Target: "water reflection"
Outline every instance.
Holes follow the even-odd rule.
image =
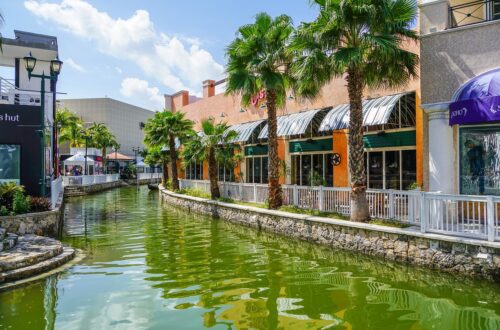
[[[65,242],[86,250],[90,257],[68,271],[31,286],[0,294],[0,327],[43,329],[99,329],[118,328],[122,329],[157,328],[193,329],[207,327],[218,329],[324,329],[500,329],[500,288],[496,284],[469,280],[353,254],[295,241],[225,222],[204,218],[166,207],[158,207],[158,197],[144,189],[126,188],[71,201],[66,207]]]

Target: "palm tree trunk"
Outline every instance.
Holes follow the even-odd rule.
[[[168,162],[165,160],[162,161],[163,181],[162,183],[165,188],[166,188],[168,180]]]
[[[218,186],[217,169],[217,164],[215,156],[215,151],[211,147],[208,154],[208,165],[210,185],[211,197],[212,199],[216,199],[220,198],[220,191]]]
[[[280,161],[278,155],[277,126],[276,94],[275,90],[266,90],[266,103],[268,111],[268,137],[269,159],[269,167],[268,171],[269,183],[269,192],[268,196],[270,209],[277,209],[282,206],[282,195],[281,186],[279,182],[279,171]]]
[[[179,183],[177,171],[177,153],[175,149],[175,137],[173,134],[169,134],[169,150],[171,163],[172,185],[172,190],[175,191],[179,190]]]
[[[350,104],[349,139],[349,166],[351,179],[351,220],[356,221],[364,222],[370,219],[369,209],[366,194],[366,177],[364,165],[363,123],[363,115],[362,102],[363,86],[361,74],[356,69],[349,69],[348,74],[346,78]]]
[[[102,151],[102,155],[103,169],[103,173],[106,174],[107,172],[107,166],[106,168],[107,161],[106,156],[107,158],[106,148],[103,148]]]

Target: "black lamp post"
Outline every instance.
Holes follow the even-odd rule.
[[[115,155],[115,169],[117,172],[118,175],[120,172],[120,167],[118,163],[117,158],[118,146],[116,146],[114,147]]]
[[[137,155],[140,150],[140,148],[138,147],[133,147],[132,150],[134,153],[134,164],[137,164]]]
[[[42,74],[34,74],[32,73],[36,65],[37,60],[30,52],[24,59],[25,69],[27,70],[29,80],[33,77],[37,78],[41,78],[41,86],[40,90],[41,96],[41,125],[40,129],[41,143],[41,158],[40,181],[40,195],[44,197],[46,193],[45,188],[45,79],[56,82],[60,73],[62,66],[63,62],[57,57],[50,62],[50,75],[46,75],[43,71]],[[52,101],[55,102],[55,99]]]

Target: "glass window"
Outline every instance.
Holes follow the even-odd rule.
[[[311,155],[302,155],[301,165],[300,168],[302,172],[301,179],[301,185],[311,185],[312,165],[312,159]]]
[[[254,182],[253,177],[253,158],[247,158],[246,168],[247,174],[247,181],[248,183],[252,183]]]
[[[254,158],[254,168],[253,166],[254,172],[254,183],[261,183],[262,176],[261,175],[262,166],[261,163],[261,157],[256,157],[258,158]]]
[[[7,182],[13,182],[20,185],[20,145],[12,145],[0,144],[0,183]]]
[[[323,154],[314,154],[316,155],[312,155],[312,165],[311,182],[313,186],[317,186],[324,185],[324,175],[323,171],[324,167],[323,161],[324,159]]]
[[[416,150],[403,150],[402,153],[402,190],[408,190],[410,185],[416,182]]]
[[[368,155],[368,160],[369,182],[369,188],[374,189],[383,189],[383,152],[369,152]]]
[[[296,184],[299,185],[301,184],[300,175],[301,171],[300,170],[300,157],[299,155],[295,155],[293,156],[292,157],[292,161],[291,172],[292,184]]]
[[[460,190],[462,194],[483,194],[500,195],[500,126],[494,127],[464,128],[460,129]]]
[[[333,154],[325,154],[325,172],[324,179],[325,177],[326,186],[330,187],[333,186],[333,172],[334,168],[333,161]]]
[[[400,190],[401,186],[400,151],[385,151],[385,189],[389,189]]]

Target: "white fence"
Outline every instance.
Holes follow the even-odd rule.
[[[370,214],[372,218],[395,220],[420,227],[422,232],[432,232],[456,236],[468,237],[492,241],[500,240],[500,198],[489,196],[448,195],[415,191],[381,190],[367,190],[367,197],[369,204]],[[294,205],[301,208],[314,209],[319,211],[336,213],[348,216],[350,212],[350,188],[316,187],[289,185],[283,185],[283,205]],[[218,182],[223,197],[249,202],[264,203],[268,197],[268,186],[264,184]],[[180,188],[195,188],[210,192],[210,186],[209,181],[188,180],[180,180]]]
[[[105,183],[114,182],[119,180],[119,174],[109,174],[107,175],[93,175],[71,176],[64,176],[62,177],[64,181],[64,186],[80,186],[98,184]]]
[[[63,192],[63,181],[62,177],[60,177],[50,182],[52,183],[51,184],[51,205],[53,209],[57,206],[60,197]]]
[[[153,179],[161,179],[162,177],[162,173],[137,173],[137,178],[138,180]]]

